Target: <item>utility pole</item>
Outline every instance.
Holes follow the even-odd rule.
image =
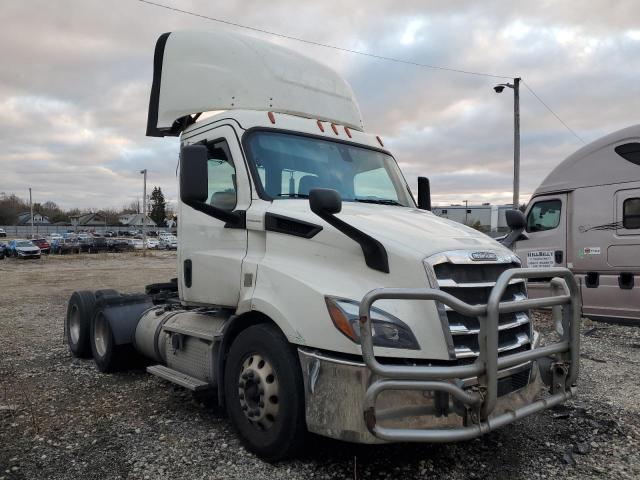
[[[514,89],[514,170],[513,193],[513,209],[516,210],[519,208],[519,199],[520,169],[520,126],[519,91],[520,78],[514,78],[513,91]]]
[[[141,174],[143,174],[143,217],[142,223],[143,251],[143,256],[146,256],[147,239],[146,236],[146,222],[147,210],[146,191],[147,169],[145,169],[140,171]]]
[[[31,234],[31,239],[35,238],[34,237],[34,217],[33,212],[32,193],[32,189],[30,186],[29,191],[30,206]]]
[[[519,194],[520,172],[520,119],[519,96],[519,89],[521,78],[517,77],[513,79],[513,84],[507,83],[495,85],[493,90],[497,93],[501,93],[505,87],[513,89],[514,93],[514,164],[513,187],[513,209],[519,209]]]

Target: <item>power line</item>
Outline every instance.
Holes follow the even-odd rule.
[[[184,10],[146,0],[138,0],[139,2],[192,16],[244,29],[304,43],[312,45],[373,58],[381,60],[389,61],[437,70],[447,71],[464,74],[503,79],[509,79],[513,78],[512,76],[500,75],[472,71],[453,68],[422,63],[374,54],[309,40],[237,23]]]
[[[428,64],[391,57],[374,54],[309,40],[238,23],[193,12],[146,0],[138,0],[138,2],[172,11],[247,30],[257,32],[303,43],[349,53],[381,60],[410,65],[430,69],[484,77],[503,79],[512,79],[516,76],[499,75]],[[579,136],[539,97],[527,83],[523,80],[526,87],[543,106],[556,117],[565,128],[583,143],[587,143]]]
[[[549,112],[555,116],[560,123],[580,141],[584,144],[586,144],[585,140],[583,139],[572,129],[552,110],[533,90],[526,82],[527,81],[522,80],[525,86],[534,96]]]

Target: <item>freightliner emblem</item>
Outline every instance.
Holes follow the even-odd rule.
[[[479,252],[474,252],[470,253],[470,256],[473,261],[497,261],[498,259],[497,254],[496,254],[492,252],[478,251]]]

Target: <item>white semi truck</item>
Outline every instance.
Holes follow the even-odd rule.
[[[74,356],[93,356],[99,370],[109,372],[132,365],[132,355],[150,358],[148,372],[193,391],[214,390],[247,448],[270,462],[292,455],[302,445],[307,431],[352,442],[447,442],[473,438],[525,416],[562,403],[574,395],[578,371],[580,302],[575,280],[566,268],[524,269],[515,253],[479,232],[431,214],[427,179],[420,178],[417,204],[397,164],[379,137],[365,133],[358,107],[348,83],[324,65],[280,46],[225,32],[175,32],[161,36],[156,45],[147,130],[149,136],[180,136],[177,278],[164,284],[148,285],[144,294],[126,295],[113,290],[73,292],[65,323],[68,344]],[[530,308],[553,306],[558,339],[542,345],[531,321]],[[527,299],[526,278],[552,278],[553,297]],[[511,214],[512,242],[525,227],[522,215]]]

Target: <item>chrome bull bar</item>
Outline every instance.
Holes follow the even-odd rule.
[[[385,288],[372,290],[364,296],[359,308],[362,352],[365,364],[379,379],[373,382],[366,391],[364,405],[364,421],[371,434],[383,440],[397,441],[447,442],[471,439],[521,418],[561,403],[575,395],[579,364],[579,332],[581,317],[581,304],[578,287],[573,274],[566,268],[535,269],[527,268],[516,268],[503,271],[492,290],[486,305],[470,305],[439,289]],[[466,316],[478,316],[480,325],[479,340],[480,353],[474,364],[451,366],[420,366],[384,365],[375,360],[370,312],[373,302],[382,299],[431,300],[439,302]],[[446,392],[465,406],[471,424],[463,427],[447,429],[386,428],[377,423],[375,406],[378,395],[386,390],[408,390]],[[499,314],[552,306],[556,328],[560,335],[560,341],[543,347],[498,357],[498,334]],[[490,417],[498,398],[498,371],[506,368],[550,356],[556,357],[550,367],[552,380],[550,396],[512,410]],[[550,278],[555,295],[550,297],[501,302],[510,281],[514,279]],[[470,390],[463,389],[452,380],[478,376],[478,386]]]

